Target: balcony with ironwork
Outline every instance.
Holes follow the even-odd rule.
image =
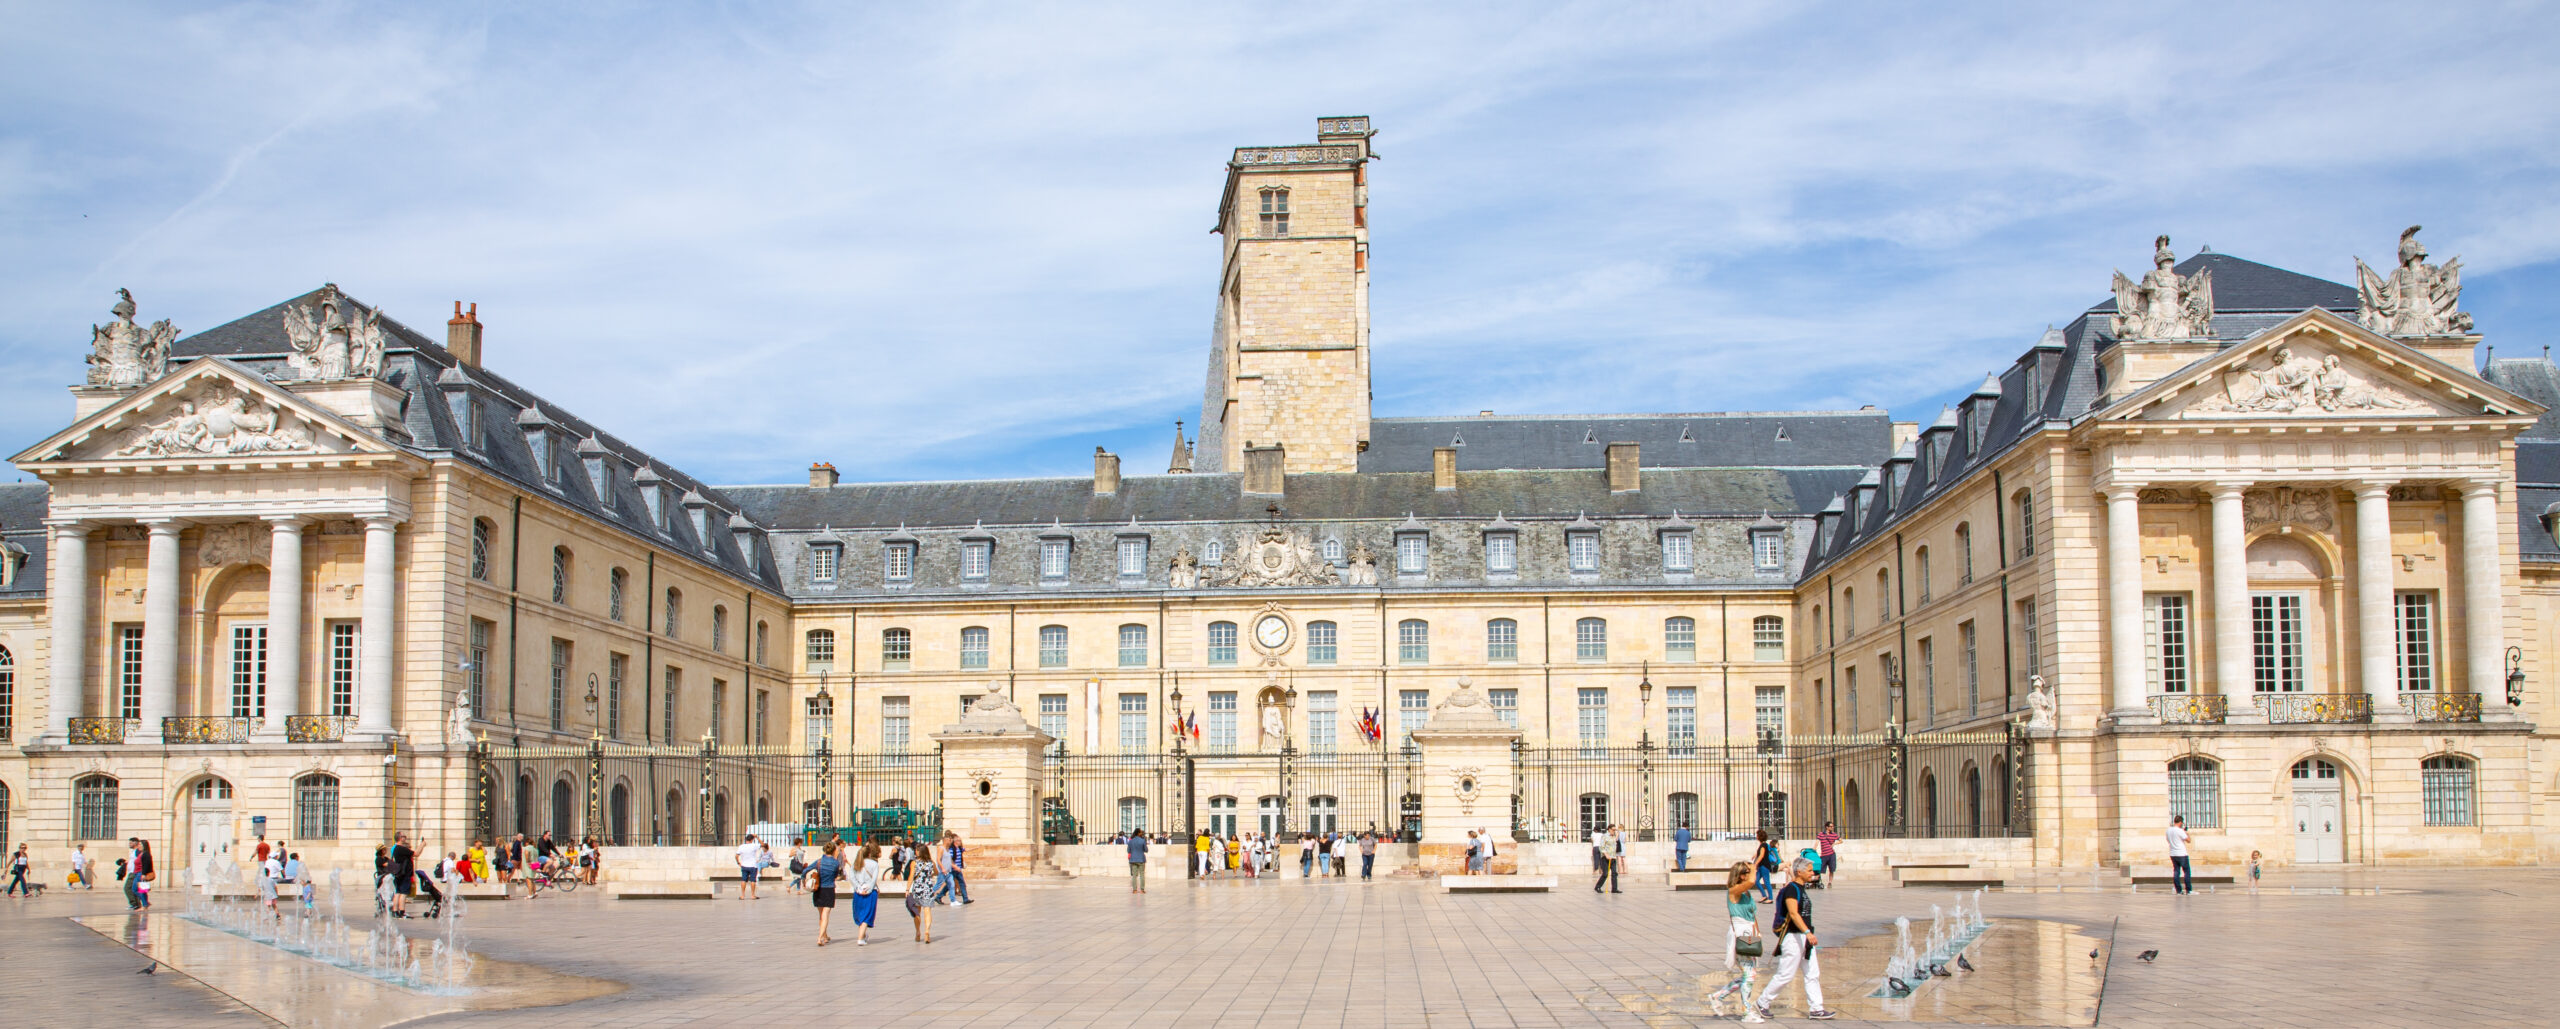
[[[285,725],[287,741],[293,743],[318,743],[341,742],[357,720],[351,716],[290,715],[286,717]]]
[[[2220,725],[2224,716],[2231,712],[2231,699],[2218,693],[2156,693],[2151,695],[2151,716],[2158,719],[2162,725]]]
[[[2401,705],[2417,722],[2460,723],[2476,723],[2482,720],[2481,698],[2478,694],[2460,693],[2405,692],[2400,695]]]
[[[212,744],[248,742],[254,721],[245,717],[183,716],[163,717],[162,735],[164,744]]]
[[[70,744],[123,744],[141,720],[110,717],[76,717],[69,719],[68,737]]]
[[[2362,724],[2372,722],[2370,698],[2367,694],[2283,693],[2262,693],[2255,697],[2256,703],[2264,712],[2270,724]]]

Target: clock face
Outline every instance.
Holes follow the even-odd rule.
[[[1254,632],[1256,641],[1266,650],[1278,650],[1288,642],[1290,635],[1290,626],[1286,619],[1276,615],[1266,615],[1255,624]]]

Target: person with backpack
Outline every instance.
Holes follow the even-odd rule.
[[[13,896],[22,894],[28,897],[34,896],[34,888],[27,879],[31,869],[31,861],[27,845],[21,843],[9,860],[10,881],[6,893]]]
[[[1800,857],[1787,865],[1788,885],[1780,890],[1772,929],[1779,941],[1779,957],[1777,969],[1754,1003],[1755,1013],[1764,1019],[1771,1017],[1769,1008],[1786,984],[1800,975],[1807,1009],[1804,1017],[1815,1020],[1830,1020],[1837,1015],[1823,1006],[1817,955],[1818,938],[1813,921],[1810,890],[1815,875],[1814,862]]]
[[[1760,903],[1775,904],[1775,899],[1772,879],[1777,865],[1777,845],[1770,839],[1768,831],[1764,829],[1756,831],[1756,847],[1751,863],[1755,873],[1755,890],[1759,895]]]

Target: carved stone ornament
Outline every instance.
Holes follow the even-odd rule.
[[[2210,337],[2213,299],[2209,268],[2184,277],[2173,270],[2176,260],[2167,235],[2161,235],[2155,240],[2155,268],[2137,283],[2117,271],[2112,286],[2116,299],[2116,311],[2111,320],[2111,332],[2118,340],[2172,340]]]
[[[991,734],[1020,733],[1031,731],[1031,727],[1017,706],[1004,693],[1003,682],[989,681],[984,692],[971,698],[967,710],[958,722],[946,725],[944,732]]]
[[[208,527],[203,534],[199,557],[201,564],[220,567],[235,564],[264,564],[270,557],[272,548],[268,545],[267,534],[260,525],[249,523],[231,523]]]
[[[2144,504],[2185,504],[2193,502],[2193,496],[2185,490],[2163,487],[2144,488],[2139,492],[2138,502]]]
[[[1305,536],[1277,528],[1268,528],[1253,536],[1240,538],[1234,552],[1216,573],[1204,577],[1202,585],[1217,587],[1255,588],[1285,586],[1327,586],[1341,584],[1335,568],[1318,554],[1315,547]]]
[[[1379,582],[1376,555],[1363,543],[1354,545],[1348,555],[1348,565],[1343,571],[1345,584],[1353,586],[1375,586]]]
[[[283,313],[283,326],[292,350],[287,359],[291,379],[305,381],[334,381],[379,377],[388,340],[379,309],[369,309],[347,297],[333,284],[327,284],[313,303],[287,307]]]
[[[982,816],[989,814],[996,799],[996,782],[1000,773],[994,770],[981,769],[971,771],[965,774],[971,783],[970,798],[976,802]]]
[[[1168,580],[1169,588],[1178,590],[1196,588],[1199,577],[1199,564],[1197,558],[1186,548],[1178,548],[1170,563]]]
[[[2401,234],[2396,269],[2386,276],[2376,272],[2358,258],[2359,322],[2369,329],[2394,336],[2428,336],[2465,334],[2473,331],[2472,315],[2458,309],[2461,289],[2459,257],[2439,266],[2426,263],[2427,250],[2415,236],[2422,227],[2413,225]]]
[[[2025,723],[2026,729],[2056,729],[2056,699],[2046,680],[2040,675],[2032,675],[2031,680],[2031,690],[2028,696],[2030,714]]]
[[[1505,730],[1509,728],[1481,693],[1473,688],[1471,678],[1457,679],[1457,688],[1433,708],[1425,727],[1427,731]]]
[[[111,308],[112,321],[105,326],[93,326],[93,352],[89,357],[88,385],[95,387],[130,388],[149,384],[165,374],[170,347],[179,332],[173,324],[165,319],[143,328],[133,320],[138,308],[129,290],[119,288],[117,301]]]
[[[285,426],[283,412],[259,398],[245,394],[227,382],[214,381],[178,401],[178,411],[129,432],[115,457],[213,456],[271,453],[313,453],[315,449],[308,430]]]
[[[2312,358],[2290,345],[2278,345],[2263,366],[2245,363],[2222,373],[2222,392],[2205,398],[2187,409],[2188,413],[2323,414],[2380,414],[2420,409],[2424,406],[2408,395],[2345,366],[2335,353]]]
[[[2243,517],[2245,530],[2253,530],[2272,525],[2289,524],[2324,532],[2332,530],[2335,524],[2335,501],[2329,490],[2321,489],[2299,489],[2290,487],[2248,490],[2243,495]]]

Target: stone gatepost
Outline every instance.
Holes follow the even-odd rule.
[[[1044,752],[1054,739],[1029,724],[997,683],[990,683],[986,692],[975,697],[967,714],[931,737],[941,744],[943,788],[942,829],[959,834],[966,848],[966,869],[974,877],[1016,876],[1026,874],[1041,861],[1038,795],[1045,776]]]
[[[1488,831],[1495,835],[1496,855],[1489,872],[1513,872],[1516,860],[1512,838],[1515,783],[1514,748],[1522,733],[1504,722],[1468,679],[1460,678],[1456,690],[1435,706],[1425,727],[1411,733],[1421,756],[1422,831],[1417,850],[1417,868],[1427,875],[1464,874],[1468,831]]]

